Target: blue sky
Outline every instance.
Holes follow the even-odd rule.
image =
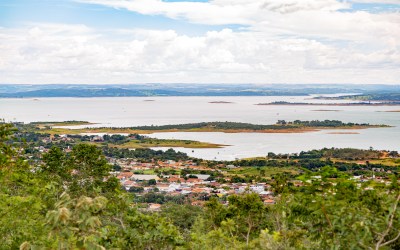
[[[97,83],[192,82],[215,82],[294,83],[298,82],[317,83],[398,83],[400,62],[400,0],[357,0],[351,1],[329,0],[216,0],[210,1],[164,0],[0,0],[0,7],[0,60],[0,71],[3,83]]]
[[[96,5],[66,0],[3,0],[0,4],[0,25],[4,27],[16,27],[23,26],[30,23],[43,23],[83,24],[92,27],[100,29],[127,28],[158,29],[173,29],[180,33],[191,35],[203,34],[208,31],[213,30],[220,30],[224,28],[236,29],[242,27],[242,25],[228,24],[230,25],[207,25],[190,23],[183,20],[178,20],[165,17],[161,15],[144,15],[123,9],[117,9],[108,6]],[[185,2],[177,0],[168,0],[167,2]],[[208,2],[199,0],[197,1],[192,0],[191,2]]]
[[[83,24],[94,27],[103,28],[130,28],[171,29],[181,30],[184,32],[192,32],[193,29],[200,32],[206,31],[211,29],[234,28],[241,27],[237,25],[223,25],[215,27],[208,25],[202,25],[185,22],[184,20],[176,20],[159,15],[144,15],[123,9],[116,9],[109,6],[97,5],[69,0],[2,0],[0,3],[0,25],[4,27],[14,27],[26,24],[32,22],[48,22],[78,24]],[[400,12],[400,2],[396,4],[379,3],[379,1],[372,3],[355,2],[347,1],[351,4],[351,8],[342,11],[353,12],[357,11],[380,12]],[[206,0],[164,0],[164,2],[209,2]]]

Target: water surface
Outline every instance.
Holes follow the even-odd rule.
[[[92,126],[123,127],[128,126],[177,124],[198,122],[217,121],[247,122],[257,124],[272,124],[279,120],[319,120],[332,119],[347,122],[393,125],[393,128],[380,128],[357,130],[350,130],[360,134],[328,134],[333,131],[288,134],[270,134],[248,133],[229,134],[225,133],[160,133],[151,135],[158,138],[186,139],[233,145],[222,149],[179,149],[191,155],[209,159],[231,159],[255,156],[265,156],[268,152],[285,153],[291,153],[326,147],[345,147],[387,149],[400,151],[400,113],[381,111],[399,110],[400,107],[380,106],[263,106],[254,104],[277,101],[298,102],[335,103],[340,101],[310,100],[310,97],[280,97],[153,97],[149,98],[135,97],[85,98],[50,98],[28,99],[0,99],[0,117],[8,121],[24,121],[22,122],[80,120],[98,123]],[[224,101],[233,103],[208,103],[214,101]],[[316,111],[318,110],[336,110],[334,111]],[[350,102],[343,100],[339,102]],[[145,101],[151,99],[155,101]]]

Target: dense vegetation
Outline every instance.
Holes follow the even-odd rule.
[[[69,120],[71,121],[63,121],[61,122],[57,121],[39,122],[32,122],[29,124],[36,125],[81,125],[90,124],[89,122],[85,121]]]
[[[279,120],[276,124],[270,125],[264,125],[247,123],[233,122],[211,122],[191,123],[187,124],[167,125],[162,125],[142,126],[132,127],[129,129],[140,130],[193,130],[200,129],[223,130],[266,130],[293,129],[307,127],[331,127],[335,128],[340,127],[367,126],[371,125],[364,123],[360,124],[356,123],[345,123],[341,121],[335,120],[327,120],[321,121],[317,120],[309,121],[304,121],[296,120],[292,122],[291,121]]]
[[[109,147],[104,147],[103,150],[104,154],[107,156],[119,158],[135,158],[139,160],[147,160],[151,159],[158,160],[173,160],[177,161],[182,160],[186,160],[190,158],[184,153],[176,151],[172,149],[169,149],[165,151],[160,150],[144,149],[137,149],[133,150],[125,149],[120,149]]]
[[[24,143],[14,140],[16,131],[12,124],[0,124],[0,249],[191,249],[394,249],[400,248],[400,188],[397,175],[391,175],[388,184],[372,181],[357,183],[339,174],[336,167],[322,167],[318,172],[323,178],[307,178],[307,173],[292,177],[285,174],[276,174],[271,183],[272,190],[278,198],[275,205],[264,205],[258,194],[249,192],[227,196],[228,203],[222,204],[219,197],[211,197],[202,207],[194,207],[183,198],[168,199],[152,193],[140,198],[122,190],[117,180],[108,174],[112,167],[106,162],[102,150],[91,144],[75,144],[70,152],[65,152],[58,147],[54,147],[44,155],[42,164],[28,164],[23,154]],[[142,199],[155,200],[160,199],[160,203],[169,202],[163,206],[161,212],[145,212],[134,205]],[[317,160],[319,156],[327,157],[334,149],[299,154],[297,160]],[[362,157],[373,158],[374,154],[361,151]],[[305,180],[301,186],[293,185],[293,181]],[[337,151],[341,155],[347,155],[349,150]],[[273,161],[283,162],[276,156]]]

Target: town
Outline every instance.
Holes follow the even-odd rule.
[[[363,189],[372,189],[377,185],[390,185],[391,181],[390,177],[393,173],[396,177],[400,166],[399,152],[393,151],[388,151],[345,149],[326,149],[287,155],[268,153],[265,157],[232,161],[211,161],[193,158],[172,149],[165,151],[144,148],[134,149],[118,148],[109,145],[116,145],[132,140],[147,139],[145,135],[131,134],[126,136],[117,134],[111,135],[106,134],[86,135],[66,134],[56,135],[40,133],[40,131],[32,132],[30,125],[18,124],[20,131],[16,136],[21,141],[25,141],[25,152],[31,163],[42,164],[41,159],[54,146],[62,148],[65,154],[69,154],[76,143],[87,143],[95,145],[102,149],[107,161],[112,167],[110,174],[119,180],[121,188],[134,195],[134,202],[147,211],[160,211],[163,204],[170,202],[201,206],[212,197],[217,197],[221,204],[228,204],[228,197],[234,194],[257,193],[265,205],[275,204],[279,199],[280,189],[279,185],[298,188],[316,182],[324,182],[337,183],[336,178],[354,180],[360,189],[363,183],[371,183],[367,186],[363,185]],[[278,179],[284,179],[281,184]]]

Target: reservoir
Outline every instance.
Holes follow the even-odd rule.
[[[219,121],[243,122],[258,124],[273,124],[280,120],[292,121],[297,120],[339,120],[345,122],[383,124],[394,126],[390,128],[378,128],[355,130],[324,130],[316,132],[281,134],[241,133],[195,133],[191,132],[161,133],[152,134],[151,137],[195,140],[231,145],[225,148],[213,149],[177,149],[193,156],[208,159],[232,160],[238,158],[258,156],[265,156],[268,152],[281,153],[295,153],[304,150],[319,149],[325,147],[343,147],[384,149],[400,151],[400,112],[386,112],[400,110],[400,106],[330,106],[318,105],[272,106],[254,105],[260,103],[267,103],[276,101],[318,103],[337,103],[350,101],[313,100],[311,96],[294,97],[290,96],[269,96],[267,97],[123,97],[101,98],[53,98],[23,99],[0,99],[0,118],[10,121],[30,122],[35,121],[55,121],[78,120],[97,123],[91,126],[108,127],[122,127],[144,125],[159,125]]]

